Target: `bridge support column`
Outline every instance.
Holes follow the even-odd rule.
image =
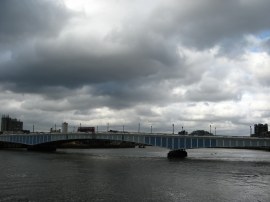
[[[174,150],[170,151],[167,155],[167,158],[171,159],[176,158],[183,158],[187,157],[187,153],[185,149],[177,149],[179,150]]]

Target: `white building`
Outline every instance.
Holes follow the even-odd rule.
[[[64,122],[63,124],[62,122],[62,133],[68,133],[68,123]]]

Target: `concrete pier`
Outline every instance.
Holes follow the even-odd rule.
[[[170,151],[167,155],[167,158],[171,159],[176,158],[183,158],[187,157],[187,153],[186,150],[182,149],[177,149],[179,150],[174,150]]]

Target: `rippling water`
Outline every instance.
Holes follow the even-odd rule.
[[[270,201],[270,152],[249,150],[209,149],[188,150],[188,158],[184,160],[168,160],[166,157],[168,150],[151,147],[143,149],[76,149],[59,150],[55,153],[43,153],[29,152],[22,150],[0,150],[0,201],[107,201],[205,201]]]

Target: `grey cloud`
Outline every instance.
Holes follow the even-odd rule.
[[[173,37],[177,37],[180,42],[193,47],[200,49],[208,48],[217,45],[221,45],[222,49],[229,51],[234,51],[236,47],[241,49],[238,43],[245,34],[257,34],[261,31],[268,30],[270,26],[269,18],[270,18],[269,10],[270,6],[270,2],[266,0],[256,1],[257,2],[234,0],[225,1],[219,0],[204,0],[190,3],[183,1],[173,1],[174,3],[159,9],[158,9],[154,15],[153,29],[169,38]]]
[[[56,1],[40,0],[41,1],[29,0],[24,1],[16,0],[0,0],[0,40],[1,46],[8,46],[14,43],[14,41],[19,41],[36,36],[40,37],[48,35],[54,35],[58,33],[69,18],[71,14],[60,1]]]
[[[11,60],[3,64],[0,70],[0,80],[3,85],[15,92],[43,94],[46,97],[57,98],[59,99],[67,94],[64,92],[68,89],[73,93],[84,86],[89,86],[92,90],[89,94],[95,96],[102,96],[103,102],[97,102],[101,105],[107,105],[118,108],[131,106],[138,102],[152,102],[161,103],[168,99],[166,95],[171,85],[164,85],[163,81],[174,79],[180,79],[185,77],[186,71],[184,68],[184,59],[179,58],[176,51],[176,46],[151,36],[145,36],[140,33],[133,39],[130,46],[127,40],[126,32],[117,37],[123,37],[124,41],[119,44],[125,48],[124,51],[117,49],[117,44],[113,44],[109,51],[105,47],[109,41],[99,41],[90,37],[83,40],[77,40],[72,41],[59,39],[51,40],[45,40],[42,42],[29,44],[24,50],[15,52]],[[90,49],[94,44],[96,48]]]
[[[17,89],[13,89],[18,91],[37,92],[40,88],[48,86],[62,86],[70,88],[77,88],[89,84],[113,81],[126,81],[143,77],[147,77],[153,74],[160,69],[160,66],[153,61],[149,60],[146,58],[141,58],[131,54],[125,55],[120,54],[103,57],[83,56],[79,58],[68,55],[64,57],[60,57],[54,56],[53,58],[49,57],[39,60],[32,61],[32,58],[25,58],[10,62],[11,63],[5,65],[1,70],[1,82],[14,82],[18,84]]]
[[[182,79],[182,82],[198,82],[201,76],[197,69],[193,67],[187,68],[184,63],[184,58],[180,58],[177,54],[177,33],[171,32],[172,36],[165,38],[161,34],[163,30],[155,31],[147,23],[137,27],[123,26],[123,30],[109,34],[103,42],[93,38],[85,38],[81,40],[76,39],[75,41],[68,38],[64,41],[56,37],[55,40],[40,42],[29,46],[29,50],[25,49],[13,55],[12,61],[4,66],[1,71],[1,79],[2,83],[17,83],[12,90],[16,92],[45,93],[46,90],[55,86],[73,89],[80,88],[85,85],[93,85],[97,87],[96,91],[105,93],[109,96],[113,96],[108,92],[108,82],[114,83],[119,82],[118,88],[112,94],[119,95],[123,94],[128,95],[130,90],[134,91],[141,90],[140,87],[135,86],[128,90],[121,87],[129,84],[133,80],[138,80],[142,82],[147,86],[147,83],[151,82],[155,85],[159,84],[161,80]],[[200,7],[200,10],[196,7],[189,7],[198,11],[194,16],[187,15],[183,17],[177,11],[180,6],[175,6],[172,14],[172,23],[176,25],[178,19],[189,25],[190,21],[195,23],[189,33],[185,33],[180,29],[179,35],[188,36],[198,44],[197,38],[191,34],[202,33],[194,29],[202,26],[197,23],[198,16],[206,23],[211,17],[208,19],[206,10],[216,6],[218,10],[227,5],[214,4],[209,7],[204,6]],[[112,44],[111,50],[106,50],[106,41]],[[124,52],[116,48],[119,44],[125,47]],[[96,47],[92,49],[83,48],[85,46]],[[94,85],[102,83],[105,85]],[[100,48],[104,53],[99,52]],[[174,26],[176,30],[179,26]],[[168,89],[160,88],[165,91]],[[170,12],[169,9],[164,12]],[[200,30],[205,31],[206,29]]]
[[[269,53],[270,53],[270,39],[267,39],[267,40],[263,42],[262,47],[263,49]]]
[[[224,1],[204,0],[196,2],[178,1],[170,1],[155,7],[153,12],[140,17],[140,22],[136,18],[139,13],[135,12],[126,20],[122,19],[119,23],[119,29],[112,29],[98,36],[86,29],[82,31],[77,27],[72,19],[78,16],[66,9],[63,4],[52,1],[18,1],[0,1],[0,89],[4,92],[12,92],[17,95],[25,94],[30,97],[24,100],[19,96],[11,96],[0,103],[6,104],[12,97],[18,100],[18,113],[23,113],[27,117],[45,115],[40,120],[49,124],[55,120],[45,121],[57,111],[54,119],[63,118],[66,114],[79,120],[89,120],[89,113],[94,120],[116,117],[117,120],[124,119],[134,122],[151,120],[156,126],[163,122],[169,121],[198,122],[201,127],[210,121],[224,122],[230,119],[235,124],[243,124],[237,122],[238,116],[218,117],[211,114],[204,114],[201,119],[177,110],[169,111],[164,110],[160,114],[155,111],[154,107],[165,107],[177,103],[192,102],[191,107],[200,107],[196,103],[209,102],[209,108],[214,103],[232,100],[240,102],[243,90],[252,83],[231,79],[235,66],[230,68],[221,65],[216,61],[222,57],[235,59],[245,48],[247,41],[242,37],[247,34],[256,34],[270,27],[269,18],[269,12],[270,2],[265,0],[257,1]],[[204,57],[210,54],[199,52],[215,46],[219,46],[219,54]],[[98,113],[94,109],[105,109],[111,110],[109,114]],[[171,94],[174,88],[180,89],[180,94]],[[170,128],[172,124],[165,123],[166,127]],[[2,110],[7,113],[10,108]],[[195,54],[203,54],[197,58]],[[87,26],[92,26],[91,21]],[[227,84],[231,81],[233,85]],[[33,107],[33,112],[29,112]],[[90,29],[95,32],[94,28]]]
[[[234,84],[232,87],[228,86],[225,82],[220,81],[213,78],[204,78],[199,84],[198,86],[188,89],[185,95],[186,99],[192,101],[207,101],[216,102],[230,100],[240,100],[242,96],[241,88],[234,88]]]

